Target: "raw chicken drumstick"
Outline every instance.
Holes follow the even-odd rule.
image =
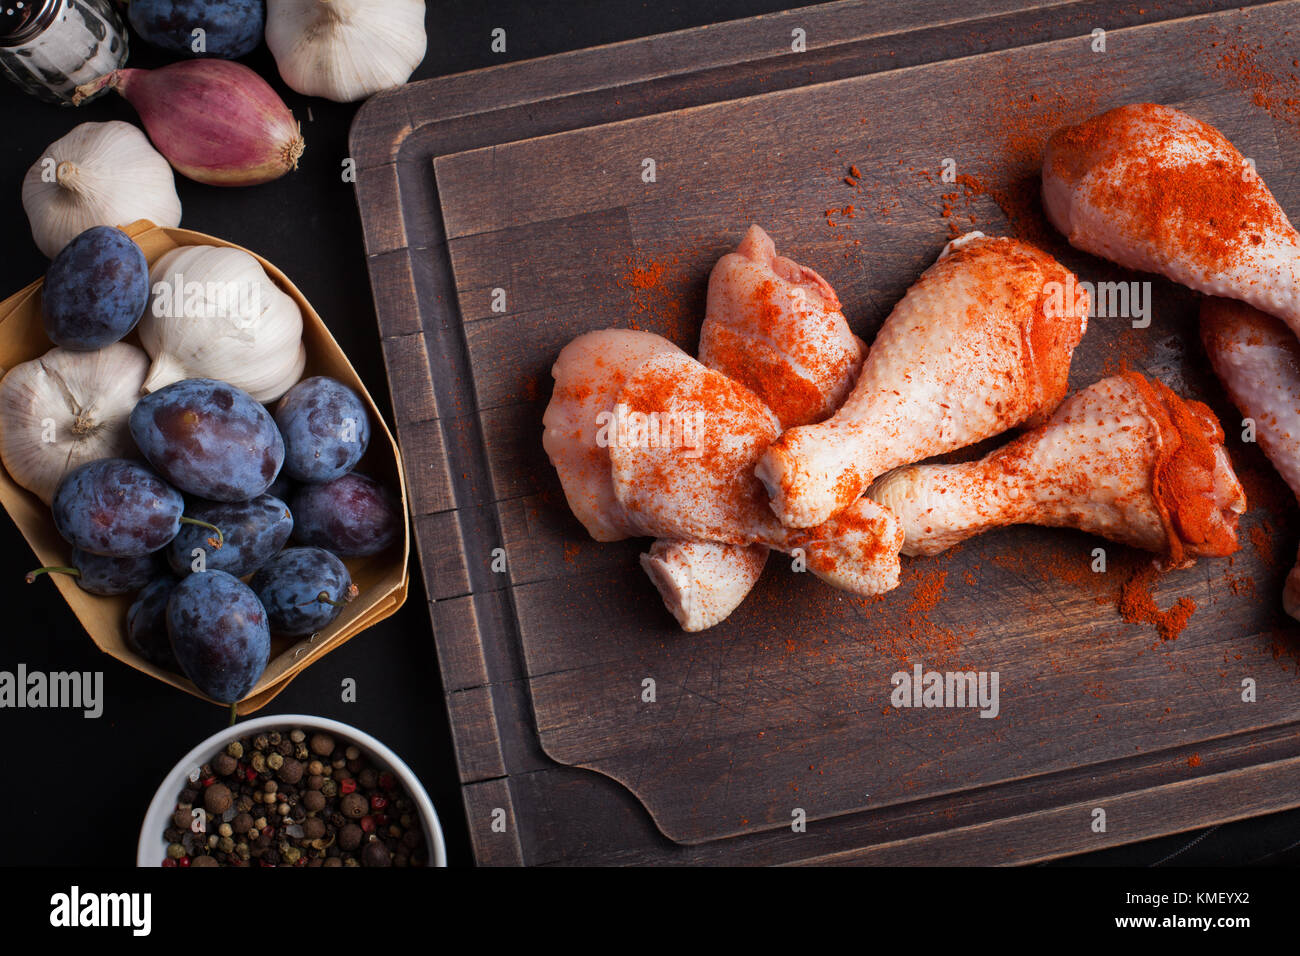
[[[757,225],[751,227],[735,251],[722,257],[711,272],[699,350],[699,362],[749,387],[776,415],[783,429],[817,422],[829,416],[849,394],[868,349],[849,329],[835,292],[818,273],[777,254],[772,239]]]
[[[1236,526],[1246,502],[1223,445],[1223,433],[1213,413],[1200,402],[1183,400],[1161,383],[1131,372],[1101,380],[1067,399],[1049,421],[977,461],[951,465],[914,465],[893,471],[874,484],[867,495],[894,512],[904,526],[906,555],[932,555],[985,530],[1012,524],[1032,524],[1074,528],[1160,554],[1166,567],[1185,566],[1199,556],[1223,556],[1237,551]]]
[[[1300,334],[1300,237],[1254,169],[1218,130],[1174,108],[1147,103],[1119,107],[1057,132],[1049,140],[1043,160],[1043,200],[1048,219],[1077,247],[1132,269],[1158,273],[1201,292],[1238,299],[1277,316]]]
[[[649,357],[664,354],[680,356],[698,367],[669,341],[648,333],[625,330],[604,330],[580,336],[563,349],[554,366],[555,389],[545,414],[543,444],[560,477],[571,510],[596,541],[610,541],[649,534],[677,538],[691,537],[671,530],[644,530],[637,516],[629,514],[616,494],[611,473],[608,417],[618,406],[620,388]],[[697,630],[723,619],[741,601],[761,572],[767,548],[745,538],[728,546],[701,541],[674,551],[674,541],[651,548],[653,566],[646,569],[672,609],[683,580],[692,581],[691,604],[678,619]],[[886,548],[879,560],[884,571],[870,570],[868,576],[885,582],[871,587],[886,589],[897,583],[898,555],[889,558]],[[902,541],[895,522],[882,518],[887,540]],[[739,385],[734,386],[761,408],[761,402]],[[874,516],[875,506],[865,502],[861,511]]]
[[[562,350],[553,368],[555,383],[552,398],[544,414],[543,445],[559,475],[570,509],[596,541],[612,541],[642,535],[637,523],[620,505],[612,481],[608,442],[601,425],[615,409],[618,392],[637,368],[653,355],[664,353],[684,355],[674,344],[656,335],[632,330],[602,330],[577,337]],[[651,547],[652,565],[645,569],[679,622],[686,630],[699,630],[723,620],[744,598],[762,573],[768,550],[761,545],[737,546],[707,542],[667,541]]]
[[[1215,371],[1236,407],[1255,423],[1255,436],[1259,445],[1294,493],[1300,498],[1300,341],[1282,322],[1251,307],[1225,299],[1207,298],[1201,303],[1201,338]],[[1300,554],[1296,566],[1288,576],[1282,596],[1287,614],[1300,619]]]
[[[768,490],[772,511],[790,528],[815,527],[854,502],[877,476],[895,467],[978,442],[1021,423],[1045,420],[1065,395],[1071,355],[1087,326],[1088,300],[1071,273],[1046,254],[1023,242],[973,233],[955,240],[909,290],[882,326],[850,396],[832,418],[821,424],[790,429],[763,456],[756,472]]]
[[[748,386],[775,413],[783,429],[820,420],[832,411],[849,391],[860,368],[866,348],[849,329],[834,291],[818,273],[777,255],[773,241],[761,227],[752,225],[734,252],[721,257],[710,274],[705,321],[701,328],[700,362]],[[745,547],[700,541],[658,539],[640,562],[682,628],[691,633],[723,621],[743,600],[764,568],[768,549],[760,545]]]
[[[618,394],[617,405],[627,416],[609,443],[614,490],[623,514],[644,534],[667,538],[686,538],[740,545],[758,544],[803,555],[808,569],[833,585],[864,595],[878,594],[898,585],[902,531],[894,515],[864,498],[831,521],[804,531],[780,526],[767,507],[764,489],[753,473],[758,457],[781,432],[777,418],[749,389],[679,352],[664,351],[642,364]]]

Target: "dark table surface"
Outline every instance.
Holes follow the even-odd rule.
[[[226,723],[226,713],[100,654],[49,581],[25,586],[22,576],[36,563],[12,522],[0,520],[0,591],[6,607],[0,670],[103,671],[105,707],[98,720],[67,710],[0,710],[0,739],[7,781],[37,779],[36,787],[6,786],[0,825],[0,865],[131,865],[142,817],[160,779],[187,750]],[[183,208],[182,226],[242,244],[277,264],[314,304],[389,419],[387,389],[352,187],[340,176],[355,106],[294,95],[281,83],[270,54],[263,45],[243,60],[272,82],[301,122],[307,145],[299,170],[273,183],[246,189],[216,189],[176,177]],[[413,554],[410,597],[401,610],[304,671],[260,714],[307,713],[343,720],[379,737],[405,759],[424,782],[441,816],[452,866],[472,863],[425,597]],[[414,80],[658,33],[805,5],[774,0],[428,0],[428,52]],[[32,242],[20,199],[20,180],[48,144],[81,122],[117,119],[139,123],[132,108],[113,95],[74,111],[43,104],[0,83],[0,110],[6,133],[0,141],[0,212],[6,225],[0,257],[0,299],[41,275],[48,263]],[[1129,865],[1287,863],[1300,861],[1300,810],[1069,859],[1068,863]],[[167,61],[133,37],[132,65],[150,67]],[[508,53],[492,53],[489,33],[498,26],[507,29]],[[346,677],[356,680],[357,701],[342,702],[340,687]]]

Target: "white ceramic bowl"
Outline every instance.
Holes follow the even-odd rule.
[[[309,733],[319,731],[356,746],[372,758],[378,768],[392,772],[415,803],[420,816],[431,866],[446,867],[445,846],[439,820],[431,801],[422,785],[406,763],[376,738],[352,726],[326,718],[289,714],[276,714],[239,722],[208,738],[183,757],[163,780],[147,811],[138,844],[137,867],[160,867],[165,857],[167,844],[162,833],[169,827],[177,799],[195,768],[210,761],[231,742],[239,738],[269,730],[300,728]]]

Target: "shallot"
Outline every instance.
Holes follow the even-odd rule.
[[[136,108],[154,145],[178,172],[201,183],[223,186],[255,185],[273,180],[295,168],[305,146],[300,127],[281,98],[256,72],[240,63],[217,59],[184,60],[151,70],[129,68],[114,71],[78,88],[73,102],[79,102],[105,87],[114,89]]]

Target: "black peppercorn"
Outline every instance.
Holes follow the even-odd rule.
[[[285,757],[283,763],[277,772],[278,779],[287,784],[297,784],[302,778],[304,771],[303,763],[291,757]]]
[[[362,794],[355,792],[343,795],[339,805],[340,810],[344,815],[354,820],[359,819],[367,813],[369,808],[368,802]]]
[[[392,862],[388,849],[381,842],[373,841],[365,845],[361,855],[362,864],[367,867],[385,867],[390,866]]]
[[[230,790],[225,784],[216,783],[206,789],[204,796],[204,806],[208,813],[214,815],[219,815],[232,806],[233,798]]]
[[[352,851],[357,849],[361,844],[364,834],[360,826],[353,823],[348,823],[339,830],[338,837],[338,845],[340,849],[347,851]]]

